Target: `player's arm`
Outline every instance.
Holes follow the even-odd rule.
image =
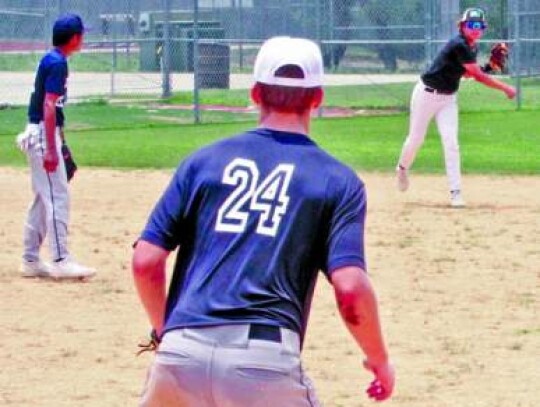
[[[489,87],[503,91],[510,99],[514,98],[516,94],[515,88],[485,73],[477,63],[467,63],[462,65],[466,71],[466,76],[472,78],[481,83]]]
[[[165,321],[166,299],[166,261],[170,253],[178,247],[180,235],[183,229],[182,214],[185,207],[185,201],[188,177],[186,171],[186,167],[183,163],[178,169],[155,207],[139,240],[135,246],[132,262],[132,270],[135,283],[140,299],[152,326],[160,338]]]
[[[367,274],[360,267],[343,267],[332,272],[330,279],[334,289],[336,301],[342,318],[353,337],[366,355],[365,367],[374,373],[379,383],[373,383],[368,390],[369,396],[380,401],[387,399],[392,393],[394,386],[394,370],[389,362],[388,353],[383,338],[379,316],[376,296]]]
[[[163,328],[166,299],[166,261],[170,253],[168,250],[143,240],[139,240],[136,245],[132,260],[132,270],[135,283],[139,297],[148,316],[151,324],[156,333],[160,336]]]
[[[341,316],[352,335],[367,357],[364,366],[375,375],[375,380],[371,382],[367,390],[369,397],[376,400],[381,401],[390,397],[393,391],[394,383],[394,371],[388,360],[388,354],[383,339],[379,320],[376,297],[368,277],[365,272],[364,235],[367,201],[365,188],[355,174],[351,172],[346,178],[330,183],[335,186],[329,191],[334,198],[334,205],[327,248],[328,252],[326,269],[328,278],[334,288],[336,299]]]
[[[46,143],[46,150],[44,153],[43,167],[48,172],[55,172],[59,161],[56,143],[56,104],[60,94],[46,92],[43,108],[43,115]]]

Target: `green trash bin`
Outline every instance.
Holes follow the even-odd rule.
[[[170,65],[171,71],[178,72],[193,72],[194,68],[193,59],[193,42],[194,34],[193,21],[170,21],[170,28],[171,47],[170,52]],[[225,30],[220,27],[220,23],[216,21],[204,21],[199,23],[198,34],[200,39],[223,39],[225,36]],[[158,48],[162,47],[163,30],[164,22],[156,22],[155,27],[156,37],[160,39],[157,45]],[[159,66],[159,56],[158,58],[158,68]]]
[[[215,43],[200,43],[198,49],[199,49],[198,80],[199,87],[203,89],[217,88],[220,89],[229,89],[230,85],[230,47],[227,45]]]

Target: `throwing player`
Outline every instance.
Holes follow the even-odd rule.
[[[40,61],[35,80],[34,90],[31,96],[28,113],[29,123],[24,133],[18,136],[17,141],[20,148],[26,152],[30,168],[34,196],[27,215],[24,231],[24,249],[22,267],[22,275],[26,277],[83,278],[92,276],[96,271],[79,264],[70,257],[67,243],[69,215],[69,200],[68,179],[64,157],[66,150],[63,128],[64,124],[63,106],[66,99],[66,82],[68,75],[67,57],[80,50],[83,42],[84,28],[81,18],[77,15],[69,14],[59,18],[55,23],[53,29],[53,48]],[[39,252],[46,235],[48,236],[52,260],[50,264],[41,260]]]
[[[405,141],[397,167],[398,188],[402,191],[407,190],[409,185],[408,172],[412,165],[418,150],[423,143],[430,121],[435,117],[443,144],[447,176],[449,181],[452,207],[461,207],[465,205],[461,192],[461,172],[460,155],[458,139],[458,116],[457,93],[462,75],[470,77],[485,85],[502,91],[511,99],[515,97],[516,92],[514,88],[486,74],[476,62],[477,52],[477,42],[482,36],[487,25],[483,10],[476,8],[470,8],[465,11],[459,23],[460,33],[445,45],[426,72],[422,75],[413,92],[411,100],[410,125],[409,134]]]
[[[391,396],[394,384],[394,374],[382,336],[375,295],[365,270],[364,233],[366,198],[364,186],[353,171],[323,151],[309,138],[310,114],[322,101],[323,64],[320,49],[310,40],[276,37],[264,43],[257,57],[254,72],[256,82],[251,92],[252,99],[260,107],[259,128],[201,149],[183,161],[154,210],[136,246],[133,258],[133,273],[139,295],[154,329],[161,341],[141,401],[141,406],[180,406],[199,407],[222,406],[319,406],[312,386],[301,368],[300,357],[318,270],[322,270],[333,286],[342,318],[366,356],[365,367],[376,376],[367,391],[369,397],[381,401]],[[179,251],[167,298],[165,292],[165,265],[170,252],[179,246]]]

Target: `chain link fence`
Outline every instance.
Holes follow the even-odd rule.
[[[89,27],[84,50],[71,58],[70,95],[72,99],[86,99],[90,97],[131,99],[138,98],[172,97],[172,102],[193,112],[195,122],[203,120],[206,111],[223,108],[223,103],[249,112],[247,89],[252,85],[251,73],[258,48],[265,39],[275,35],[301,36],[313,39],[321,45],[327,72],[327,85],[344,89],[357,85],[369,85],[374,99],[371,107],[407,108],[411,85],[448,39],[456,33],[459,14],[465,7],[480,6],[486,10],[489,18],[489,29],[481,44],[481,54],[485,60],[493,42],[506,41],[511,45],[511,59],[508,73],[523,90],[517,102],[519,106],[540,106],[540,95],[527,90],[539,84],[540,66],[540,0],[405,0],[399,2],[392,0],[92,0],[0,0],[0,84],[3,90],[0,102],[25,105],[31,89],[35,67],[44,51],[50,46],[51,28],[57,16],[65,12],[75,12],[81,15]],[[334,103],[355,107],[354,94],[345,94]]]

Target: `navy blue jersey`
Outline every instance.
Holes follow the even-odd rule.
[[[334,270],[346,266],[357,266],[365,269],[363,234],[366,206],[364,186],[353,171],[323,151],[306,136],[264,129],[258,129],[222,141],[198,151],[186,159],[179,167],[150,217],[141,239],[168,250],[180,247],[168,296],[165,331],[180,327],[248,323],[258,323],[289,328],[303,335],[316,279],[319,269],[329,276]]]
[[[46,93],[53,93],[61,96],[57,101],[56,112],[56,122],[57,126],[64,126],[64,121],[63,106],[66,100],[67,95],[66,88],[66,82],[68,75],[68,66],[66,57],[56,48],[48,52],[40,61],[37,71],[34,86],[34,90],[32,93],[28,110],[29,122],[37,124],[43,120],[43,105]]]
[[[476,47],[471,47],[462,35],[457,35],[446,44],[436,57],[432,64],[422,76],[422,79],[425,84],[437,90],[450,93],[455,92],[459,89],[460,80],[465,72],[464,64],[475,63],[478,51]]]

